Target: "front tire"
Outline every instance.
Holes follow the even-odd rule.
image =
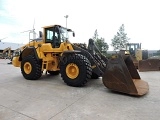
[[[36,59],[34,56],[28,56],[24,58],[23,57],[21,64],[21,71],[24,78],[28,80],[36,80],[40,78],[42,74],[41,69],[41,63],[37,60]]]
[[[83,86],[87,83],[88,79],[90,79],[92,72],[91,65],[89,61],[85,56],[78,54],[72,54],[65,56],[66,57],[66,61],[65,62],[61,61],[60,64],[60,70],[61,76],[64,81],[67,85],[75,87],[79,87]]]

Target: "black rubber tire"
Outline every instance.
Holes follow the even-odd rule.
[[[92,72],[91,79],[98,79],[100,77],[98,75]]]
[[[59,75],[60,71],[46,71],[51,75]]]
[[[37,61],[34,56],[30,56],[32,55],[28,56],[22,59],[21,66],[21,72],[24,78],[28,80],[35,80],[39,79],[42,75],[41,68],[41,62]],[[24,69],[24,65],[27,61],[28,62],[30,63],[32,67],[32,71],[28,74],[25,73]]]
[[[61,76],[64,81],[67,85],[75,87],[79,87],[84,86],[91,77],[92,72],[91,65],[89,61],[85,56],[78,54],[71,54],[67,56],[64,57],[66,57],[66,61],[64,62],[61,61],[60,64],[60,70]],[[73,63],[77,65],[79,69],[79,75],[74,79],[69,78],[66,73],[66,68],[68,64],[71,64],[69,63]]]

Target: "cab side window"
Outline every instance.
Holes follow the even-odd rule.
[[[46,41],[47,43],[51,43],[52,42],[53,32],[54,31],[48,30],[46,32],[47,36],[46,34]]]

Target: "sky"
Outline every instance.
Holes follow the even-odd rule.
[[[3,39],[2,42],[27,43],[29,40],[29,32],[22,32],[33,29],[33,24],[37,35],[44,25],[45,26],[59,24],[65,27],[66,25],[66,20],[64,16],[66,15],[70,16],[67,19],[67,27],[75,31],[75,37],[69,39],[73,43],[84,43],[88,44],[88,40],[93,37],[95,31],[97,28],[99,36],[105,38],[105,43],[106,41],[109,45],[111,44],[111,40],[117,32],[120,26],[124,23],[126,35],[130,38],[129,43],[142,43],[142,49],[155,50],[160,50],[160,36],[159,38],[160,30],[160,9],[159,5],[160,1],[158,0],[0,0],[0,39]],[[109,51],[114,49],[110,46],[109,46]]]

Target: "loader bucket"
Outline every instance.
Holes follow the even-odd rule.
[[[147,93],[149,89],[148,83],[142,80],[141,79],[136,69],[130,56],[128,55],[119,55],[115,58],[109,59],[106,67],[106,71],[104,73],[102,77],[103,83],[107,88],[112,90],[128,94],[137,96],[141,96]]]
[[[160,59],[148,59],[146,60],[140,60],[139,63],[139,67],[138,65],[139,72],[152,71],[160,71]]]

